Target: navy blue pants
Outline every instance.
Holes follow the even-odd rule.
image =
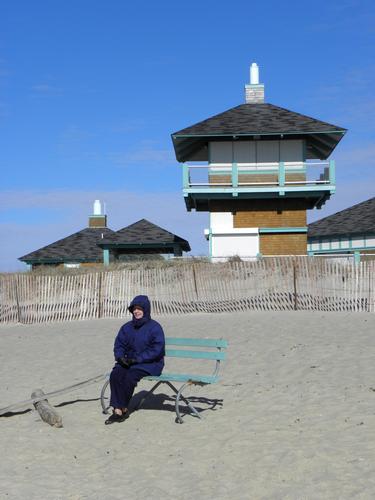
[[[139,380],[150,374],[145,371],[135,368],[128,369],[116,364],[113,369],[110,375],[110,387],[111,391],[110,404],[113,408],[127,408]]]

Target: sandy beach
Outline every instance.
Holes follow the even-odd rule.
[[[64,428],[53,428],[42,421],[34,408],[0,417],[1,444],[0,499],[179,499],[375,499],[375,362],[375,316],[367,313],[243,312],[244,313],[202,314],[154,318],[161,322],[167,336],[222,337],[229,341],[228,359],[222,366],[220,384],[190,389],[198,408],[202,410],[202,421],[186,414],[183,425],[175,423],[172,391],[165,385],[124,423],[105,427],[99,399],[100,382],[50,400],[62,417]],[[12,325],[0,327],[0,408],[29,398],[33,389],[38,388],[51,392],[107,372],[111,369],[113,339],[124,318],[36,325]],[[135,398],[152,385],[144,381],[137,386]]]

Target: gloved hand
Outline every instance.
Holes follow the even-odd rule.
[[[118,358],[115,360],[124,368],[128,368],[137,362],[136,361],[136,360],[132,358],[129,358],[126,356]]]

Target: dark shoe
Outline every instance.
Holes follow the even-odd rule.
[[[129,413],[128,411],[120,415],[116,413],[112,413],[112,415],[106,420],[105,421],[105,425],[109,425],[118,422],[116,423],[120,423],[124,421],[128,418],[129,418]]]

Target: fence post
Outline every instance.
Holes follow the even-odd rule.
[[[18,275],[16,275],[15,278],[15,288],[14,286],[15,291],[15,295],[17,311],[17,318],[19,323],[22,323],[21,318],[21,311],[19,302],[18,287]]]
[[[99,272],[98,283],[98,295],[97,293],[98,298],[98,302],[97,317],[100,318],[102,317],[102,272]]]
[[[193,277],[194,287],[196,295],[196,299],[197,301],[199,300],[197,284],[196,278],[195,265],[192,266],[193,273]]]
[[[298,306],[297,289],[297,267],[296,262],[293,258],[293,280],[294,298],[294,310],[298,310]]]

